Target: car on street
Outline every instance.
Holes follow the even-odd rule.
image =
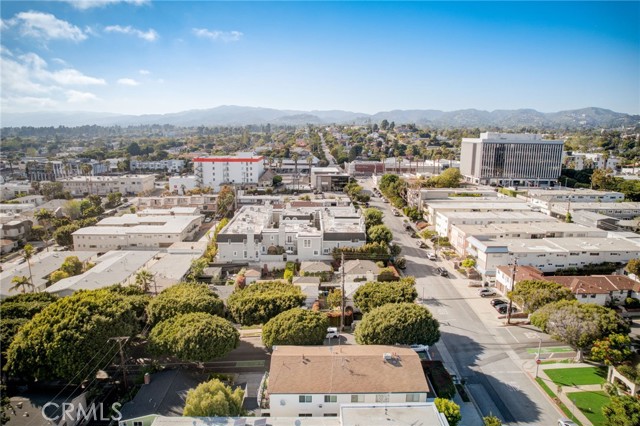
[[[339,335],[337,327],[328,327],[327,329],[327,333],[325,338],[328,339],[339,338]]]
[[[479,296],[482,297],[494,296],[497,294],[495,290],[490,288],[483,288],[478,291]]]
[[[431,252],[427,252],[426,256],[428,260],[433,260],[434,262],[437,258],[435,254],[436,253]],[[439,269],[441,269],[440,267]]]
[[[421,241],[417,241],[417,246],[420,248],[426,248],[428,247],[426,243],[424,241],[420,240]]]
[[[444,277],[448,277],[448,271],[445,269],[441,267],[438,267],[436,270],[436,271],[439,275]]]
[[[490,302],[491,306],[495,307],[499,305],[504,305],[508,304],[508,302],[502,299],[496,298],[497,299],[492,299]]]
[[[419,235],[414,231],[410,231],[410,237],[413,238],[419,238]]]
[[[392,212],[394,216],[399,216],[401,215],[399,211],[398,210],[394,208],[393,210],[392,208]]]
[[[559,419],[558,420],[558,426],[577,426],[577,424],[569,419],[565,418],[561,418]]]
[[[211,222],[213,218],[211,216],[207,216],[204,221],[206,223],[207,223]]]
[[[503,304],[495,306],[495,309],[501,314],[506,314],[508,311],[508,304]],[[519,311],[518,310],[515,306],[512,306],[511,309],[511,313],[515,313]]]

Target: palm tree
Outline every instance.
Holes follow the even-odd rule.
[[[92,194],[92,183],[91,176],[93,169],[91,165],[86,163],[85,163],[81,165],[80,169],[82,173],[86,176],[88,176],[89,182],[89,194]]]
[[[26,276],[14,276],[10,282],[14,285],[8,290],[13,291],[19,291],[24,294],[25,292],[26,294],[26,289],[27,287],[31,288],[31,291],[33,291],[34,286]]]
[[[49,210],[42,208],[34,214],[34,218],[43,226],[44,231],[43,235],[44,239],[45,247],[48,253],[48,246],[47,242],[49,238],[49,229],[51,225],[51,221],[54,217],[54,213]]]
[[[311,185],[311,169],[313,160],[313,156],[312,155],[308,155],[306,159],[309,169],[308,176],[309,174],[309,185]]]
[[[144,292],[148,292],[152,283],[155,288],[155,275],[145,269],[143,269],[137,273],[135,277],[135,281],[136,285],[140,287]],[[156,287],[155,292],[157,296],[157,289]]]
[[[29,273],[29,279],[31,283],[32,288],[33,286],[32,272],[31,269],[30,260],[32,257],[34,253],[34,249],[32,245],[30,244],[26,244],[23,249],[23,258],[27,261]]]

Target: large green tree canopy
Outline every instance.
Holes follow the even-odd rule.
[[[131,336],[140,331],[141,324],[140,319],[148,299],[132,290],[125,290],[115,286],[93,291],[78,291],[71,296],[60,299],[44,308],[19,330],[7,352],[7,367],[9,372],[17,376],[42,379],[60,378],[77,383],[92,375],[99,369],[104,367],[118,351],[117,343],[108,339],[120,336]]]
[[[210,381],[202,383],[195,388],[188,391],[183,412],[183,416],[201,417],[233,417],[243,415],[242,403],[244,395],[244,391],[239,387],[233,390],[228,386],[225,386],[221,381],[214,379]]]
[[[150,323],[155,324],[166,319],[174,317],[181,314],[196,312],[203,312],[215,315],[222,316],[224,311],[224,303],[217,295],[204,284],[194,283],[180,283],[164,290],[149,303],[147,311]]]
[[[508,294],[518,305],[522,307],[524,312],[531,313],[543,307],[544,305],[561,300],[572,300],[574,297],[569,288],[554,282],[539,280],[525,280],[518,282],[514,290]]]
[[[243,289],[236,290],[227,300],[228,309],[235,321],[243,325],[264,324],[272,318],[284,311],[297,307],[302,306],[306,297],[301,291],[299,287],[286,283],[273,281],[269,282],[251,285]]]
[[[440,339],[439,323],[427,308],[413,303],[400,303],[398,304],[387,304],[374,309],[365,315],[355,331],[356,340],[357,344],[376,344],[385,345],[404,344],[408,345],[417,344],[432,345]]]
[[[357,289],[353,296],[354,303],[364,314],[378,307],[390,303],[402,303],[413,302],[417,297],[417,292],[415,288],[415,279],[412,277],[405,277],[399,281],[393,282],[368,282]]]
[[[193,313],[181,314],[158,323],[152,330],[149,336],[152,352],[159,354],[174,356],[180,360],[189,361],[210,361],[223,356],[238,346],[239,342],[239,332],[225,319],[203,312],[195,312]]]
[[[267,322],[262,329],[262,340],[264,345],[268,348],[278,345],[321,345],[325,337],[329,323],[326,315],[322,313],[298,308],[294,308],[279,314]]]

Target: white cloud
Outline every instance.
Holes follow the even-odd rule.
[[[126,3],[136,5],[141,5],[148,4],[151,0],[67,0],[67,3],[69,3],[75,8],[81,10],[85,10],[98,7],[104,7],[111,4],[122,3]]]
[[[140,83],[133,79],[129,78],[122,78],[118,80],[117,79],[117,83],[121,85],[130,86],[138,86]]]
[[[53,72],[49,75],[51,79],[59,84],[67,86],[70,85],[104,85],[107,83],[104,79],[92,77],[83,74],[77,70],[68,68]]]
[[[158,33],[154,29],[150,29],[146,32],[129,26],[123,27],[119,25],[114,25],[105,27],[105,32],[112,32],[136,36],[150,42],[157,40],[159,37]]]
[[[7,26],[17,26],[22,35],[41,39],[46,41],[53,40],[69,40],[77,42],[87,39],[87,35],[79,28],[66,21],[58,19],[52,14],[34,11],[17,13],[11,20],[3,23],[3,28]]]
[[[145,69],[140,69],[139,72],[140,75],[147,75],[151,74],[151,72]]]
[[[73,90],[65,91],[65,95],[67,96],[67,103],[84,103],[86,102],[100,100],[95,94],[88,92],[84,92]]]
[[[195,35],[201,38],[205,38],[216,41],[231,42],[239,41],[242,37],[244,33],[237,31],[227,31],[211,30],[199,28],[193,28],[192,31]]]

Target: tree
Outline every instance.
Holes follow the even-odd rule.
[[[275,281],[253,285],[241,290],[235,290],[227,300],[227,307],[229,312],[236,322],[245,325],[264,324],[272,318],[284,311],[302,306],[306,297],[301,291],[299,287],[286,283]]]
[[[188,391],[183,412],[183,416],[199,417],[236,417],[244,414],[242,403],[244,396],[244,391],[239,387],[233,390],[228,386],[225,386],[219,379],[215,379],[199,384],[196,388]]]
[[[375,226],[383,224],[383,216],[384,216],[382,211],[374,208],[368,208],[364,210],[365,226],[367,230]]]
[[[544,305],[562,300],[573,300],[574,297],[570,289],[562,285],[553,282],[541,280],[524,280],[517,283],[514,290],[508,293],[509,298],[513,299],[518,305],[522,307],[524,312],[528,313],[532,313],[543,307]]]
[[[62,207],[64,214],[72,220],[80,218],[82,215],[81,202],[77,200],[68,200]]]
[[[50,274],[49,279],[51,283],[55,283],[70,276],[69,274],[61,270],[56,270]]]
[[[18,377],[42,379],[58,379],[73,380],[76,384],[89,377],[93,377],[97,370],[105,367],[105,361],[116,355],[118,350],[118,344],[108,339],[119,336],[132,336],[141,330],[141,317],[148,299],[138,293],[132,293],[132,289],[124,289],[118,286],[114,286],[94,291],[80,291],[51,303],[20,328],[7,351],[6,367],[10,373]]]
[[[281,184],[283,179],[282,176],[278,175],[275,175],[272,180],[273,185],[274,187],[279,185]]]
[[[501,421],[498,417],[491,415],[483,417],[483,426],[502,426],[502,422]]]
[[[73,239],[72,234],[80,228],[79,224],[73,223],[71,224],[62,226],[56,229],[53,236],[57,244],[61,246],[66,246],[68,247],[73,246]]]
[[[225,319],[203,312],[191,312],[193,313],[181,314],[167,319],[157,324],[152,330],[149,336],[150,348],[154,354],[173,356],[183,361],[199,361],[206,362],[224,356],[238,346],[240,337],[239,332]]]
[[[122,195],[120,192],[113,192],[115,193],[111,193],[107,194],[107,201],[105,205],[108,208],[114,208],[120,204],[121,203]]]
[[[640,422],[640,400],[634,396],[624,395],[622,396],[613,396],[610,403],[602,408],[602,412],[605,417],[605,426],[637,426]]]
[[[262,340],[264,345],[270,349],[274,346],[279,345],[322,345],[327,332],[327,328],[329,324],[327,316],[323,313],[307,310],[300,308],[294,308],[283,312],[268,321],[262,328]]]
[[[83,264],[77,256],[68,256],[61,265],[59,269],[64,272],[69,276],[73,276],[81,274],[83,270]]]
[[[599,305],[564,300],[548,304],[535,312],[531,317],[531,323],[541,329],[555,339],[566,343],[576,350],[576,361],[581,362],[583,358],[583,351],[592,345],[595,341],[616,333],[628,334],[629,329],[621,317],[613,310]]]
[[[354,303],[363,313],[367,313],[378,307],[382,306],[389,303],[413,303],[418,296],[415,287],[415,279],[411,276],[395,282],[368,282],[357,289],[353,296]]]
[[[234,190],[232,186],[227,185],[222,187],[218,195],[216,203],[216,212],[219,217],[225,217],[233,215],[235,208],[235,194]]]
[[[629,336],[620,334],[612,334],[604,338],[596,341],[595,341],[591,349],[591,359],[598,362],[602,362],[607,365],[617,365],[629,358],[632,354],[630,347],[631,347],[631,341]]]
[[[141,149],[138,143],[136,142],[132,142],[127,148],[127,153],[131,156],[137,156],[141,154]]]
[[[156,297],[152,299],[147,308],[147,312],[149,323],[156,324],[167,319],[183,314],[197,312],[203,312],[215,315],[222,316],[224,309],[223,301],[211,290],[205,284],[183,282],[170,287],[164,290]]]
[[[455,168],[449,168],[445,170],[435,178],[437,182],[436,187],[445,188],[458,188],[462,179],[462,176],[459,169]]]
[[[387,244],[391,242],[393,238],[393,234],[387,226],[383,225],[376,225],[368,230],[368,234],[369,242],[379,242],[377,243],[383,242]]]
[[[454,402],[450,400],[442,398],[437,398],[433,401],[438,411],[444,415],[448,422],[449,426],[457,426],[462,418],[460,411],[460,407]]]
[[[206,267],[210,266],[208,260],[204,258],[200,258],[192,260],[191,265],[190,271],[188,275],[188,279],[192,281],[196,281],[198,277],[202,276]]]
[[[461,266],[467,269],[473,268],[476,264],[475,260],[471,258],[466,258],[468,259],[464,259],[461,263]]]
[[[12,291],[19,291],[25,294],[28,287],[32,292],[34,290],[34,286],[29,278],[25,276],[14,276],[11,281],[12,285],[9,290]]]
[[[636,258],[638,259],[630,259],[625,268],[626,271],[637,276],[640,276],[640,258]]]
[[[380,128],[383,130],[387,130],[389,123],[387,119],[383,119],[380,125]]]
[[[146,269],[143,269],[136,273],[135,280],[135,284],[145,293],[149,291],[151,284],[155,283],[155,275],[150,272]]]
[[[440,339],[439,323],[425,307],[411,303],[399,303],[397,304],[387,304],[374,309],[365,315],[355,331],[356,340],[357,344],[370,344],[385,345],[404,344],[408,345],[417,344],[432,345]]]
[[[33,287],[33,280],[31,266],[31,260],[30,260],[33,256],[35,251],[32,245],[30,244],[26,244],[23,248],[23,259],[25,259],[27,263],[28,267],[29,275],[29,280],[31,284],[32,289]]]
[[[63,189],[63,186],[61,182],[47,182],[41,184],[40,188],[40,192],[45,198],[48,201],[55,199],[63,199],[68,198],[67,195]]]
[[[342,291],[339,289],[334,289],[329,292],[329,293],[327,297],[327,304],[332,308],[337,308],[341,307],[342,303]]]
[[[615,180],[613,176],[613,171],[610,169],[595,169],[591,177],[591,185],[593,189],[606,190],[614,190],[616,185]]]

